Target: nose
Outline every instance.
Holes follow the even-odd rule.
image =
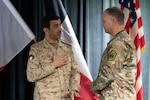
[[[59,29],[61,32],[62,28],[61,25],[60,25]]]
[[[63,29],[62,28],[61,24],[59,24],[58,27],[59,30]]]

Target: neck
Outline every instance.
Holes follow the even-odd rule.
[[[124,26],[121,26],[114,28],[113,34],[112,35],[114,36],[121,31],[124,30]]]
[[[54,40],[45,38],[48,42],[49,43],[57,43],[58,41],[59,40]]]

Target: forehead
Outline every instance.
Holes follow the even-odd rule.
[[[60,19],[56,20],[52,20],[50,21],[50,25],[59,24],[61,23]]]
[[[105,11],[102,16],[104,17],[102,18],[105,18],[112,17]]]

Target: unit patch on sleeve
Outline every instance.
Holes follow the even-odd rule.
[[[111,61],[115,59],[117,54],[114,50],[110,50],[112,51],[108,52],[107,59],[109,61]]]

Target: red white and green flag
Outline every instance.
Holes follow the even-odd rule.
[[[34,36],[33,34],[21,17],[15,8],[11,3],[9,0],[0,0],[0,71],[3,70],[6,65],[20,52],[24,49],[27,44],[31,42],[34,38]]]

